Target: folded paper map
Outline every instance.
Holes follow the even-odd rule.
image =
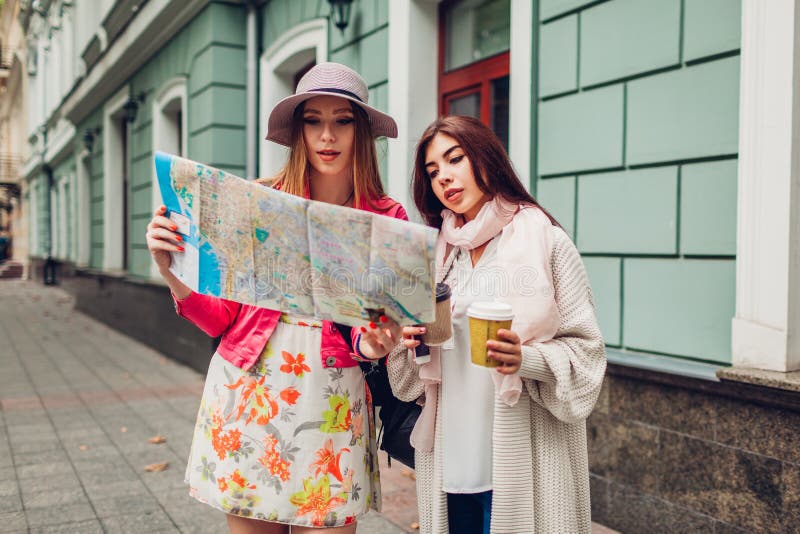
[[[176,156],[156,152],[155,165],[163,202],[184,241],[185,252],[172,254],[171,272],[191,288],[200,293],[298,315],[312,316],[353,326],[364,324],[377,309],[401,324],[430,323],[434,318],[434,259],[437,230],[426,226],[368,212],[305,199],[245,180],[217,169]]]

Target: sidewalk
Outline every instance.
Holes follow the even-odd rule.
[[[183,478],[204,376],[168,359],[153,350],[73,310],[73,298],[60,289],[24,281],[0,280],[0,533],[219,533],[228,532],[223,514],[189,497]],[[415,486],[411,470],[396,462],[388,469],[382,455],[381,470],[384,512],[367,514],[358,524],[358,534],[399,534],[413,531],[417,520]],[[145,466],[168,463],[164,471],[147,472]],[[593,524],[593,534],[614,532]],[[147,440],[162,435],[166,441],[154,445]]]
[[[0,286],[0,532],[127,533],[215,533],[228,532],[223,514],[190,498],[183,477],[204,377],[192,370],[167,359],[151,349],[73,310],[73,299],[62,290],[24,281],[1,281]],[[403,534],[416,519],[414,484],[401,465],[383,471],[386,516],[372,512],[359,522],[358,533]],[[168,469],[158,472],[145,472],[145,465],[168,463]],[[147,439],[160,435],[167,439],[163,444],[150,444]],[[389,520],[389,514],[402,524],[403,530]]]

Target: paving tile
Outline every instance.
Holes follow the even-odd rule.
[[[23,496],[23,503],[26,509],[42,508],[50,506],[59,506],[71,504],[75,504],[88,503],[88,498],[83,490],[79,485],[75,487],[57,490],[50,490],[39,492],[26,492]]]
[[[19,494],[17,493],[10,495],[6,496],[0,499],[0,514],[5,513],[23,511],[22,501]]]
[[[156,511],[140,514],[132,514],[103,518],[101,521],[105,531],[109,534],[138,534],[144,532],[179,532],[174,523],[167,514],[162,511]],[[223,529],[216,532],[226,532]]]
[[[19,493],[19,487],[17,481],[14,479],[10,480],[4,480],[0,481],[0,499]]]
[[[141,514],[159,511],[162,509],[157,500],[149,494],[139,494],[139,495],[104,498],[91,501],[96,511],[97,516],[101,518],[131,514]]]
[[[49,525],[45,527],[34,528],[30,530],[30,534],[103,534],[104,530],[99,520],[93,519],[74,523],[68,523],[57,525]]]
[[[150,491],[139,479],[130,480],[111,482],[106,484],[98,485],[86,486],[85,491],[91,500],[100,500],[104,498],[125,497],[131,497],[149,494]]]
[[[9,513],[0,513],[0,525],[2,525],[5,532],[27,532],[27,524],[25,514],[22,512],[13,512]]]
[[[81,503],[55,507],[49,507],[26,510],[26,514],[30,528],[50,526],[53,525],[62,525],[66,523],[72,523],[95,519],[95,513],[91,506],[87,503]]]
[[[66,453],[63,449],[53,449],[53,450],[30,453],[21,453],[13,456],[14,465],[19,469],[21,466],[25,466],[39,464],[68,463],[69,459]]]
[[[46,478],[55,475],[69,474],[74,472],[72,466],[67,462],[54,462],[50,463],[46,463],[17,466],[17,472],[18,476],[21,481],[31,478]]]
[[[67,490],[81,486],[81,483],[75,474],[70,474],[56,475],[45,478],[34,478],[25,480],[20,482],[20,486],[23,496],[23,500],[30,494],[38,493],[46,491]]]

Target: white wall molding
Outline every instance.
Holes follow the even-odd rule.
[[[511,0],[510,54],[509,137],[509,155],[523,183],[530,189],[532,185],[533,174],[531,153],[533,149],[532,140],[532,114],[533,86],[533,38],[535,26],[533,4],[530,0]]]
[[[209,0],[185,0],[178,2],[171,0],[150,0],[143,5],[140,11],[104,53],[88,74],[72,92],[62,105],[62,114],[75,124],[79,123],[96,108],[97,102],[106,99],[114,90],[119,80],[126,80],[133,74],[203,9],[208,5]]]
[[[123,229],[124,225],[123,186],[122,171],[119,164],[127,165],[124,156],[124,150],[122,144],[125,137],[121,134],[118,116],[129,97],[129,87],[126,85],[107,101],[103,109],[103,220],[103,270],[110,271],[119,271],[123,269],[124,247]],[[122,123],[122,128],[127,128],[127,124]]]
[[[413,170],[416,143],[426,127],[437,117],[438,103],[438,3],[427,0],[395,0],[389,3],[389,47],[392,58],[388,65],[388,112],[398,123],[398,139],[388,139],[388,194],[404,206],[412,219],[421,220],[414,206],[410,191],[410,182]]]
[[[177,76],[167,81],[156,93],[152,106],[152,145],[153,151],[162,151],[173,154],[181,154],[186,158],[187,152],[188,127],[187,129],[188,106],[187,79],[183,76]],[[162,199],[154,163],[152,169],[152,199],[151,203],[153,211],[162,204]],[[172,116],[176,105],[181,109],[181,126],[179,131]],[[155,263],[151,261],[150,278],[161,279]]]
[[[736,281],[736,315],[732,323],[733,365],[787,372],[800,369],[800,234],[800,95],[800,12],[796,0],[743,0],[739,128],[738,202]]]
[[[280,36],[275,41],[260,57],[260,94],[259,135],[261,139],[266,135],[269,112],[283,98],[292,94],[295,73],[313,59],[318,63],[328,61],[328,21],[324,18],[318,18],[297,25],[289,29]],[[262,141],[259,159],[259,177],[273,177],[284,165],[289,150],[271,141]]]
[[[90,172],[90,162],[91,154],[87,149],[80,153],[76,159],[76,212],[73,218],[75,222],[76,257],[76,265],[80,267],[88,267],[90,262],[91,248],[91,225]]]

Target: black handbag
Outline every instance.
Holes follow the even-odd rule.
[[[390,458],[389,465],[392,458],[404,464],[409,467],[414,468],[414,450],[410,442],[410,436],[422,409],[416,402],[408,402],[398,399],[392,392],[386,367],[386,357],[376,360],[359,363],[372,396],[374,406],[378,408],[377,413],[381,423],[378,433],[379,448],[385,451]],[[352,343],[350,335],[350,327],[338,323],[334,324],[352,350]]]

